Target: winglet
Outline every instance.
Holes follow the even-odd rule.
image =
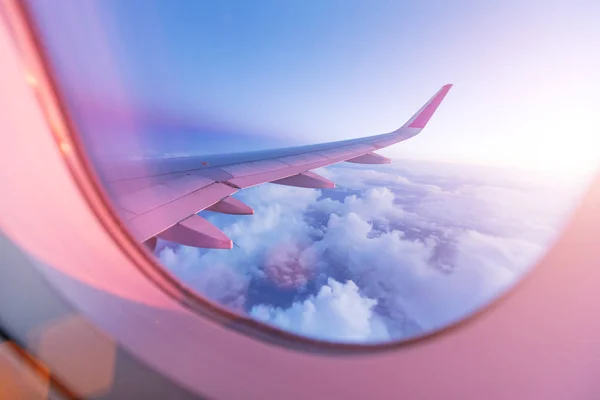
[[[421,129],[424,128],[452,86],[452,84],[447,84],[442,87],[413,117],[405,124],[405,127],[413,128],[417,128]]]

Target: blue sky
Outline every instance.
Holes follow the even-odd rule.
[[[594,1],[502,2],[459,1],[379,2],[347,1],[131,1],[64,2],[60,8],[49,2],[33,1],[61,79],[68,90],[75,112],[81,114],[97,147],[116,144],[120,151],[160,153],[213,153],[337,140],[387,132],[397,128],[444,83],[455,83],[453,90],[421,136],[383,152],[391,157],[454,160],[536,168],[589,170],[597,164],[599,117],[593,105],[599,84],[600,57],[598,53],[600,4]],[[124,118],[110,118],[116,114],[127,114],[136,124],[121,123]],[[118,132],[118,140],[106,132]]]

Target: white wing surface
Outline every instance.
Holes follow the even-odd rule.
[[[349,140],[312,145],[242,153],[146,160],[115,166],[104,173],[107,186],[123,219],[137,239],[153,247],[158,237],[190,246],[226,249],[232,247],[232,242],[218,229],[196,214],[203,210],[234,214],[253,214],[252,209],[240,201],[230,196],[240,190],[267,182],[309,188],[333,188],[335,184],[310,170],[342,162],[369,164],[389,164],[389,159],[375,153],[375,151],[413,137],[421,132],[450,89],[452,85],[445,85],[411,118],[400,128],[390,133]]]

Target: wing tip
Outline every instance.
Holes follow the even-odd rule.
[[[452,88],[453,84],[446,84],[441,88],[411,120],[408,126],[410,128],[416,128],[423,129],[427,124],[451,88]]]

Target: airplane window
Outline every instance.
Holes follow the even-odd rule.
[[[600,63],[595,51],[598,4],[559,2],[545,8],[517,2],[471,2],[467,8],[448,2],[253,2],[68,1],[60,7],[50,2],[30,0],[27,4],[67,109],[117,213],[137,241],[151,250],[162,267],[203,298],[269,326],[313,339],[349,343],[381,343],[411,338],[441,329],[474,313],[514,285],[545,253],[557,237],[599,163],[598,114],[592,107],[597,93],[593,86]]]

